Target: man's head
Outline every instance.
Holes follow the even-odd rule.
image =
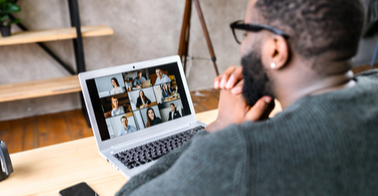
[[[142,73],[143,72],[139,71],[137,73],[138,78],[141,79],[142,77]]]
[[[163,73],[161,70],[162,69],[157,69],[155,70],[157,77],[161,78]]]
[[[170,105],[170,107],[172,112],[175,111],[175,106],[172,102]]]
[[[289,39],[276,34],[271,31],[263,30],[257,32],[247,31],[246,36],[242,42],[240,50],[242,56],[243,76],[246,81],[244,86],[243,93],[250,105],[263,95],[274,95],[276,90],[275,85],[283,80],[279,74],[285,73],[286,74],[301,66],[309,71],[302,75],[311,74],[318,75],[314,77],[325,77],[329,75],[343,73],[349,70],[350,66],[347,62],[356,54],[359,40],[362,31],[364,20],[363,3],[357,0],[251,0],[247,9],[244,21],[245,24],[262,24],[271,26],[280,30],[289,36]]]
[[[120,120],[122,125],[126,128],[128,127],[128,121],[126,117],[124,116],[122,116]]]

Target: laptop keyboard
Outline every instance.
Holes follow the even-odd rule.
[[[204,129],[204,126],[199,126],[192,129],[173,135],[152,142],[121,152],[114,154],[114,158],[115,157],[124,164],[127,168],[132,169],[139,166],[157,159],[173,150],[178,147],[182,145],[192,138],[198,131]]]

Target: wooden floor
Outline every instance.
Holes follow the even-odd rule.
[[[78,139],[86,137],[93,136],[92,129],[87,127],[84,115],[82,113],[81,109],[69,111],[58,113],[13,120],[7,121],[0,121],[0,140],[3,140],[6,144],[9,152],[14,153],[64,142]],[[206,90],[191,92],[196,113],[218,108],[219,91],[214,89]]]

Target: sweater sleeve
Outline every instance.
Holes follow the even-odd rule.
[[[163,173],[170,168],[181,155],[191,144],[193,139],[209,134],[205,131],[200,131],[194,136],[192,140],[183,145],[179,148],[162,157],[153,165],[150,168],[136,176],[132,177],[118,192],[115,196],[125,196],[129,195],[136,189],[142,185],[147,183]]]

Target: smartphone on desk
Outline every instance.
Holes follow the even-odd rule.
[[[98,196],[98,194],[90,187],[84,182],[80,182],[82,183],[77,184],[62,190],[59,192],[60,196],[94,196]]]

